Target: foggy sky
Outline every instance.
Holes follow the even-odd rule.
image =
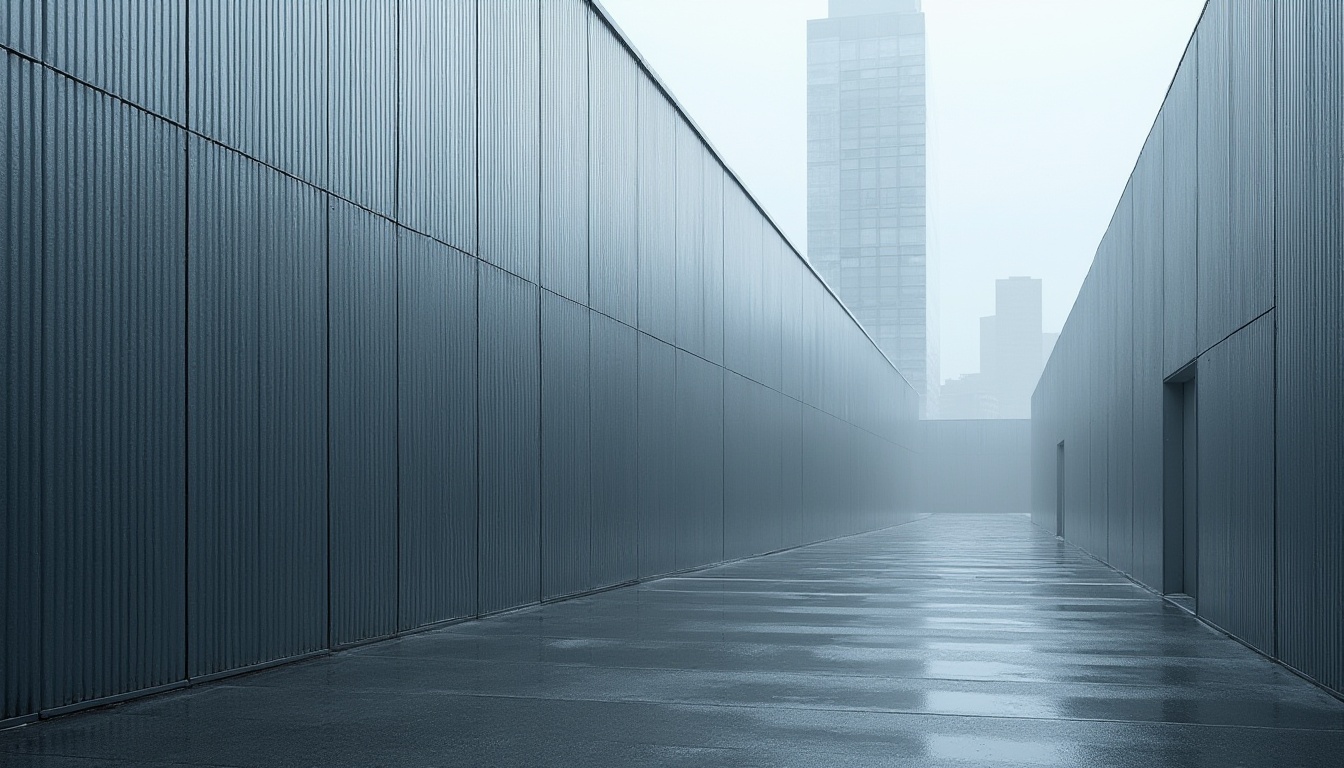
[[[1018,274],[1043,278],[1045,330],[1058,331],[1068,314],[1204,4],[1204,0],[924,0],[928,31],[930,261],[941,336],[941,380],[978,370],[979,317],[993,313],[994,279]],[[801,251],[806,249],[806,19],[826,17],[826,0],[601,0],[729,164]]]

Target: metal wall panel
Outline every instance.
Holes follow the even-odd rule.
[[[261,661],[260,632],[258,541],[259,535],[259,361],[260,243],[249,224],[265,215],[259,208],[259,166],[199,139],[189,141],[189,235],[188,282],[189,298],[188,449],[189,675],[200,675]]]
[[[540,236],[540,9],[538,0],[492,0],[478,4],[478,63],[479,153],[478,182],[480,208],[479,257],[535,284],[539,282]]]
[[[54,42],[47,58],[74,79],[5,53],[4,305],[3,632],[0,721],[57,706],[240,669],[445,621],[724,559],[725,465],[735,474],[735,550],[752,554],[881,524],[896,505],[899,448],[916,408],[913,394],[803,265],[593,5],[577,0],[402,2],[367,0],[41,4],[19,0],[0,13],[0,42],[36,53],[44,34]],[[724,307],[729,306],[739,387],[731,459],[724,452]],[[801,394],[808,379],[822,415],[781,393]],[[89,306],[120,322],[85,330]],[[814,436],[824,458],[816,468],[803,453]],[[189,139],[155,112],[204,134]],[[805,493],[824,509],[803,521]],[[732,292],[725,298],[725,251],[732,266]],[[50,536],[40,536],[43,487]],[[181,494],[176,517],[162,497]],[[52,467],[42,486],[37,454]],[[38,81],[60,84],[44,98]],[[131,434],[137,449],[114,449]]]
[[[781,392],[797,400],[803,396],[804,357],[803,289],[805,281],[814,280],[802,259],[786,247],[782,261],[781,292]]]
[[[185,678],[185,331],[185,226],[180,205],[185,193],[185,139],[178,130],[69,80],[54,77],[46,97],[48,147],[43,249],[42,491],[44,602],[42,626],[47,667],[42,706],[51,708],[160,685]]]
[[[783,547],[800,546],[807,541],[804,532],[803,501],[803,411],[807,407],[795,399],[784,397],[781,405],[783,413],[779,428],[779,438],[781,449],[782,504],[781,508]],[[891,465],[886,471],[892,471]]]
[[[397,629],[398,555],[398,267],[394,224],[345,202],[331,199],[329,215],[330,363],[330,641],[337,645],[393,634]]]
[[[184,0],[121,0],[117,2],[44,2],[45,28],[45,48],[42,59],[58,69],[174,122],[185,123],[186,113],[186,5]],[[30,3],[19,2],[20,8]]]
[[[641,334],[639,340],[639,443],[638,447],[639,483],[639,573],[641,577],[676,571],[676,520],[680,511],[676,505],[675,453],[677,349],[645,334]]]
[[[591,315],[592,370],[592,451],[591,455],[592,523],[591,570],[594,585],[605,586],[630,581],[638,577],[638,551],[639,469],[637,457],[639,442],[638,426],[639,410],[639,332],[632,327],[593,311]]]
[[[36,58],[42,58],[43,27],[42,23],[45,0],[10,0],[0,12],[0,45]]]
[[[1198,69],[1198,230],[1197,271],[1198,351],[1202,353],[1239,327],[1237,307],[1232,300],[1233,282],[1231,201],[1230,62],[1231,58],[1229,29],[1230,9],[1228,0],[1214,0],[1207,7],[1196,34],[1199,46]]]
[[[1165,118],[1160,115],[1139,158],[1132,186],[1133,227],[1132,364],[1132,403],[1133,575],[1143,583],[1156,586],[1162,584],[1163,476],[1163,350],[1164,188],[1164,155]]]
[[[717,364],[723,364],[724,334],[724,199],[726,175],[718,160],[709,153],[704,152],[705,166],[703,199],[704,225],[703,231],[704,245],[703,296],[705,345],[703,357]]]
[[[724,478],[723,545],[725,558],[740,558],[780,549],[783,545],[782,477],[783,449],[776,433],[782,421],[780,395],[767,387],[733,373],[724,373]]]
[[[639,210],[638,317],[641,330],[669,343],[674,343],[676,334],[677,224],[677,127],[680,122],[671,104],[649,76],[641,74],[639,78]]]
[[[1105,323],[1115,337],[1108,358],[1107,380],[1111,382],[1108,433],[1109,437],[1107,478],[1108,530],[1107,542],[1108,562],[1123,573],[1132,574],[1134,557],[1133,542],[1134,511],[1133,502],[1133,391],[1134,387],[1133,312],[1133,188],[1132,183],[1124,192],[1107,236],[1113,240],[1109,253],[1112,262],[1106,274],[1111,283],[1105,289],[1111,301],[1112,314]]]
[[[589,309],[544,290],[541,295],[541,567],[543,599],[581,592],[592,587],[589,569],[592,522],[592,494],[589,470],[591,434],[591,370]]]
[[[706,356],[705,272],[706,266],[705,231],[707,215],[704,193],[707,150],[696,133],[685,120],[678,117],[675,121],[676,145],[675,194],[675,290],[676,344],[680,348],[701,356]]]
[[[328,490],[327,227],[326,194],[267,170],[261,173],[263,188],[258,200],[266,214],[259,219],[261,232],[260,307],[260,502],[258,512],[262,524],[261,555],[272,571],[262,585],[266,610],[264,619],[274,630],[263,645],[264,659],[284,658],[327,647],[328,611]]]
[[[675,451],[674,469],[676,480],[676,568],[682,569],[719,561],[724,557],[723,537],[724,513],[724,372],[722,368],[684,351],[677,351]]]
[[[328,14],[325,3],[294,3],[287,0],[189,0],[188,31],[189,127],[267,164],[320,186],[326,183],[328,170],[327,87]]]
[[[1198,234],[1199,135],[1198,130],[1198,41],[1192,40],[1162,109],[1164,187],[1163,204],[1163,280],[1164,376],[1174,374],[1197,357],[1197,286],[1196,282]]]
[[[763,393],[763,387],[733,372],[724,371],[724,414],[723,437],[724,471],[723,516],[723,554],[726,559],[740,558],[755,554],[754,539],[763,523],[764,501],[760,496],[759,466],[763,458],[756,450],[762,441],[756,430],[759,425],[759,400]]]
[[[415,1],[399,5],[398,217],[400,224],[472,254],[477,251],[477,69],[476,0]]]
[[[1277,18],[1277,233],[1276,384],[1278,657],[1338,692],[1344,692],[1344,563],[1344,470],[1344,449],[1338,437],[1344,433],[1344,351],[1341,347],[1339,318],[1344,316],[1344,279],[1339,260],[1344,250],[1344,168],[1339,159],[1344,141],[1344,34],[1344,9],[1337,4],[1298,0],[1280,0]]]
[[[782,309],[783,274],[786,260],[795,260],[795,256],[771,225],[763,226],[762,257],[759,275],[760,289],[759,319],[753,324],[758,329],[760,349],[760,382],[777,391],[782,390],[783,382],[782,368],[784,315]]]
[[[590,170],[589,195],[589,299],[591,308],[632,326],[637,323],[639,231],[638,224],[639,181],[639,85],[642,75],[622,44],[599,16],[589,12]]]
[[[7,171],[0,183],[0,559],[0,721],[38,711],[39,703],[41,623],[40,526],[41,333],[42,205],[46,191],[43,149],[47,128],[47,111],[42,107],[51,77],[38,67],[5,52],[0,85],[0,133],[0,162]],[[6,12],[12,17],[21,7],[12,5]]]
[[[1216,300],[1227,311],[1226,331],[1211,335],[1222,337],[1249,323],[1274,307],[1275,105],[1275,46],[1274,17],[1276,0],[1238,0],[1228,3],[1230,141],[1230,240],[1221,270],[1228,272],[1227,291]]]
[[[420,235],[399,229],[399,462],[400,572],[399,621],[403,630],[439,621],[477,613],[477,537],[478,515],[477,454],[477,261]]]
[[[328,0],[329,40],[328,102],[326,110],[330,147],[328,177],[330,191],[386,216],[394,216],[396,203],[398,108],[398,0]]]
[[[588,7],[584,0],[542,0],[541,7],[541,275],[541,286],[586,306],[588,299],[589,120]]]
[[[205,141],[190,141],[188,311],[189,560],[188,669],[193,677],[300,654],[323,647],[326,639],[327,438],[326,427],[326,216],[322,196],[311,188]]]
[[[1339,156],[1343,118],[1344,12],[1332,4],[1295,0],[1215,0],[1204,15],[1133,177],[1135,251],[1132,332],[1134,371],[1132,432],[1136,577],[1157,589],[1163,585],[1163,537],[1157,519],[1161,381],[1197,361],[1199,466],[1199,612],[1207,619],[1337,691],[1344,690],[1344,628],[1340,620],[1344,526],[1335,512],[1344,499],[1336,437],[1341,430],[1339,317],[1344,285],[1337,263],[1344,237],[1338,214],[1344,194]],[[1097,415],[1117,396],[1105,344],[1120,333],[1105,302],[1112,288],[1099,253],[1036,393],[1034,418],[1046,431],[1033,447],[1038,519],[1055,510],[1048,501],[1056,441],[1066,443],[1066,535],[1094,553],[1099,542],[1096,525],[1114,511],[1114,497],[1098,492],[1110,482],[1114,447],[1127,441]],[[1155,279],[1160,279],[1162,330],[1157,324]],[[1161,366],[1153,363],[1161,335]]]
[[[479,612],[486,613],[536,602],[540,599],[540,352],[539,297],[536,285],[482,263],[479,278],[479,431],[480,505],[478,534],[479,562]]]
[[[1272,313],[1252,323],[1201,357],[1198,379],[1198,525],[1198,614],[1268,654],[1274,654],[1274,556],[1275,515],[1274,506],[1274,324]]]
[[[759,273],[762,259],[762,224],[756,217],[746,194],[736,182],[726,181],[724,189],[723,224],[723,309],[724,367],[746,377],[759,379],[761,366],[757,357],[760,347],[754,322],[765,317],[759,306],[761,302]]]

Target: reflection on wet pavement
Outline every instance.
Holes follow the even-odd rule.
[[[5,766],[180,765],[380,765],[1104,766],[1344,766],[1344,704],[1032,526],[1024,516],[934,516],[908,525],[469,623],[112,708],[0,732],[0,764]]]

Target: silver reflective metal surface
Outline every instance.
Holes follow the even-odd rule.
[[[317,3],[140,0],[118,4],[9,3],[1,18],[4,183],[0,211],[2,354],[0,573],[0,722],[50,715],[453,621],[908,520],[915,394],[750,197],[599,7],[580,0],[334,0]]]
[[[1155,590],[1180,585],[1202,618],[1337,692],[1344,692],[1344,626],[1342,622],[1344,526],[1337,512],[1344,497],[1338,468],[1341,388],[1338,257],[1344,242],[1339,223],[1343,78],[1339,75],[1344,16],[1335,6],[1290,0],[1215,0],[1209,3],[1033,400],[1034,509],[1037,521]],[[1192,494],[1183,490],[1185,463],[1197,478]],[[1184,419],[1198,426],[1186,435]]]

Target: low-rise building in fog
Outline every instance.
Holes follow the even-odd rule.
[[[1042,333],[1042,280],[1028,277],[1012,277],[996,281],[996,313],[981,319],[980,373],[968,374],[943,383],[940,393],[938,417],[942,419],[960,419],[1029,418],[1031,394],[1058,335]]]

